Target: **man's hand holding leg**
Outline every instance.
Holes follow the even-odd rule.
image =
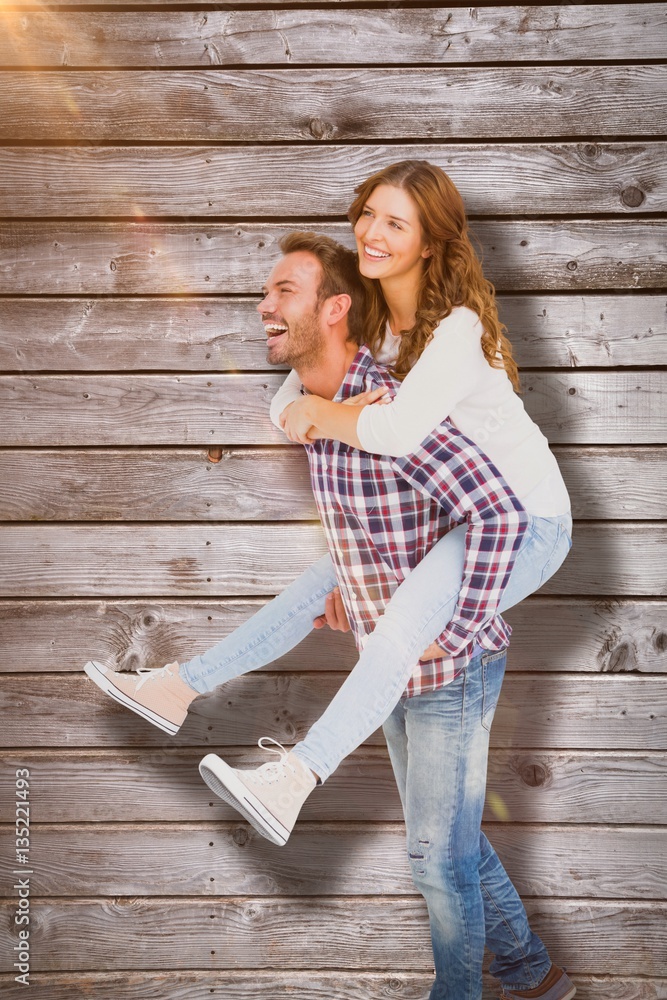
[[[313,624],[315,629],[321,629],[327,625],[334,631],[348,632],[351,629],[349,623],[339,589],[335,588],[326,598],[325,610],[324,614],[314,619]]]

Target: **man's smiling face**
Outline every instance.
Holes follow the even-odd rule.
[[[273,365],[286,364],[298,370],[311,366],[321,354],[325,345],[325,335],[320,322],[321,305],[318,301],[318,292],[322,275],[321,264],[313,254],[305,251],[298,251],[284,256],[274,267],[263,290],[264,296],[258,307],[267,336],[267,361]]]

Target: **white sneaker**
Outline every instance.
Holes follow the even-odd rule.
[[[198,692],[188,686],[180,677],[177,661],[155,669],[141,668],[133,673],[114,671],[95,661],[90,661],[84,665],[85,674],[104,692],[154,725],[171,735],[175,735],[187,717],[189,705],[198,696]]]
[[[239,811],[262,835],[275,844],[283,846],[287,841],[303,804],[317,783],[311,769],[271,737],[263,737],[258,742],[259,746],[279,755],[279,760],[268,762],[255,769],[237,769],[231,767],[215,754],[207,754],[199,764],[200,775],[212,791]],[[264,741],[270,741],[281,749],[277,751],[264,745]]]

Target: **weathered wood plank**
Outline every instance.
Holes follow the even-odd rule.
[[[141,8],[145,9],[169,7],[171,5],[183,6],[182,0],[141,0]],[[6,8],[20,10],[34,8],[34,0],[12,0],[11,5],[7,3]],[[53,9],[59,10],[63,7],[62,0],[42,0],[42,5],[40,9],[48,10]],[[318,6],[335,8],[338,4],[346,5],[350,0],[319,0]],[[235,0],[234,7],[257,6],[256,0]],[[99,7],[114,9],[121,0],[105,0]],[[291,4],[297,7],[301,5],[312,6],[314,0],[291,0]],[[369,7],[386,4],[386,0],[365,0],[365,5]],[[69,0],[66,7],[76,7],[83,4],[83,0]],[[451,0],[450,6],[455,7],[464,6],[467,0]],[[214,6],[213,0],[203,0],[200,7]],[[130,6],[124,0],[122,6]],[[483,4],[490,4],[488,0],[483,0]],[[270,4],[265,5],[270,9]],[[272,0],[274,4],[278,0]],[[90,5],[86,1],[86,6]]]
[[[182,0],[141,0],[141,8],[146,9],[168,7],[172,5],[184,6]],[[11,9],[20,10],[34,8],[34,0],[12,0]],[[59,11],[63,7],[62,0],[42,0],[41,9],[47,10],[54,9]],[[339,4],[345,5],[350,0],[319,0],[319,6],[331,6],[333,10]],[[235,0],[234,7],[257,6],[256,0]],[[119,4],[121,0],[104,0],[104,3],[97,6],[113,9]],[[291,0],[295,7],[301,5],[312,6],[313,0]],[[364,0],[368,7],[376,5],[385,4],[387,0]],[[84,4],[83,0],[69,0],[66,7],[76,7]],[[467,0],[451,0],[451,6],[455,7],[464,5]],[[213,0],[203,0],[200,7],[214,6]],[[122,6],[128,7],[127,1],[123,0]],[[89,6],[87,0],[84,5]],[[10,8],[9,3],[5,7]],[[489,0],[484,0],[485,4]]]
[[[188,524],[162,527],[150,524],[133,527],[116,525],[97,527],[36,525],[27,527],[15,526],[3,529],[4,573],[6,591],[1,596],[16,596],[20,592],[27,596],[100,596],[101,590],[108,596],[162,594],[169,596],[257,595],[278,592],[327,550],[320,526],[308,524],[284,524],[278,532],[273,526],[226,524],[200,527]]]
[[[57,822],[230,821],[248,828],[233,809],[209,792],[196,769],[204,751],[176,749],[166,733],[162,749],[110,751],[22,750],[0,753],[0,822],[15,823],[15,768],[28,768],[35,793],[31,800],[31,822]],[[665,824],[664,789],[667,764],[666,753],[514,750],[491,750],[485,822],[635,824]],[[360,821],[376,823],[402,821],[403,814],[386,750],[366,746],[345,759],[319,793],[308,798],[298,821]],[[233,766],[253,767],[265,762],[265,755],[255,748],[225,749],[224,758]]]
[[[522,896],[568,896],[572,897],[662,899],[667,889],[667,861],[664,850],[664,831],[659,827],[620,827],[519,825],[493,823],[485,825],[485,831],[498,853],[513,882]],[[606,855],[604,861],[599,857],[590,858],[598,853]],[[596,844],[595,851],[591,850],[592,841]]]
[[[285,377],[281,374],[249,375],[186,375],[173,376],[35,376],[28,378],[5,376],[0,379],[0,416],[6,445],[73,444],[107,445],[112,444],[195,444],[242,443],[285,444],[284,435],[267,419],[270,401]]]
[[[80,671],[85,660],[93,658],[111,666],[126,669],[161,666],[176,659],[183,662],[213,646],[266,603],[256,599],[236,601],[232,600],[144,603],[117,601],[72,601],[0,602],[0,629],[3,639],[3,655],[0,659],[0,673],[21,669],[33,671]],[[356,661],[356,648],[350,634],[345,635],[325,629],[312,634],[290,653],[271,665],[271,670],[316,670],[334,662],[337,669],[350,669]],[[597,615],[590,631],[595,632],[594,649],[603,642],[607,632],[617,629],[624,642],[645,632],[650,636],[659,631],[659,621],[667,610],[667,605],[652,614],[648,605],[646,615],[638,608],[628,612],[628,628],[617,625],[626,618],[623,612],[611,614],[605,630]],[[541,618],[554,620],[551,606]],[[577,601],[575,616],[583,609]],[[641,656],[642,663],[649,663],[648,658]],[[667,672],[667,654],[664,668]]]
[[[221,896],[416,895],[407,859],[404,824],[339,824],[329,826],[299,823],[279,857],[268,842],[249,827],[248,835],[236,825],[204,824],[133,825],[116,823],[82,827],[73,825],[31,826],[31,894],[37,896],[127,895],[132,896]],[[514,825],[493,823],[484,828],[521,896],[665,899],[667,895],[667,866],[660,827],[634,827]],[[16,878],[7,859],[1,883],[3,896],[11,897]],[[13,828],[5,828],[2,835],[9,838]]]
[[[526,62],[665,58],[665,12],[658,3],[639,4],[521,7],[488,7],[460,9],[260,11],[163,12],[78,14],[74,13],[4,14],[4,36],[0,41],[0,65],[7,67],[162,67],[191,66],[347,64],[416,63]]]
[[[278,240],[295,226],[249,223],[234,225],[213,222],[204,228],[194,223],[48,222],[0,222],[0,294],[145,294],[148,288],[154,294],[229,293],[259,293],[263,281],[280,254]],[[472,229],[482,248],[486,275],[500,291],[660,288],[667,283],[666,223],[659,219],[592,220],[474,222]],[[348,223],[303,225],[299,228],[323,232],[352,247],[353,239]]]
[[[604,599],[597,602],[585,599],[569,600],[535,596],[510,610],[506,616],[514,629],[511,642],[510,669],[578,671],[582,670],[618,673],[629,672],[667,672],[667,633],[665,629],[667,605],[660,601],[640,602]],[[574,642],[564,641],[565,636],[574,636]],[[552,649],[545,649],[551,643]]]
[[[0,519],[13,521],[24,520],[139,520],[143,521],[294,520],[314,519],[318,516],[312,492],[305,451],[287,446],[281,449],[225,449],[219,464],[209,463],[206,450],[182,449],[176,450],[32,451],[0,451]],[[649,456],[641,468],[651,477]],[[622,476],[622,458],[614,477]],[[659,469],[659,453],[654,456]]]
[[[225,449],[219,464],[211,464],[204,449],[16,450],[0,450],[0,519],[10,521],[147,521],[300,520],[317,518],[305,452],[288,446],[284,448]],[[556,446],[554,450],[569,488],[574,519],[667,519],[667,454],[664,447],[590,447]]]
[[[31,974],[30,981],[42,1000],[88,1000],[92,995],[98,1000],[166,1000],[197,1000],[213,990],[221,1000],[265,1000],[269,993],[272,1000],[328,1000],[335,996],[336,1000],[386,1000],[391,997],[401,1000],[428,1000],[433,980],[432,975],[408,972],[378,973],[329,972],[325,971],[294,972],[274,970],[267,973],[255,969],[250,979],[247,972],[226,970],[222,976],[220,972],[189,972],[41,973]],[[576,975],[571,976],[582,998],[589,1000],[667,1000],[667,979]],[[13,977],[0,974],[0,987],[6,1000],[17,1000],[24,997],[24,987],[15,983]],[[483,1000],[497,1000],[498,981],[487,975],[484,984]]]
[[[327,550],[320,525],[282,523],[278,532],[273,524],[226,524],[220,525],[11,525],[0,528],[0,543],[4,556],[0,574],[0,597],[97,597],[253,596],[278,593]],[[575,526],[573,549],[558,573],[542,588],[541,593],[592,596],[664,596],[667,591],[664,570],[667,559],[667,538],[663,525],[649,522],[626,523],[620,531],[616,523],[580,523]]]
[[[101,146],[97,147],[0,147],[0,201],[4,217],[103,216],[151,217],[180,215],[221,217],[346,215],[355,186],[389,162],[418,157],[438,164],[450,175],[465,198],[468,216],[495,215],[621,212],[633,214],[665,210],[667,202],[666,144],[662,142],[626,143],[577,143],[369,146],[342,145],[302,147],[273,145],[268,147]]]
[[[220,464],[210,464],[205,450],[0,451],[0,517],[7,520],[143,520],[147,521],[286,520],[317,519],[305,452],[288,447],[283,449],[225,449]]]
[[[0,601],[0,631],[4,640],[0,672],[80,672],[85,659],[94,658],[113,668],[159,667],[174,660],[184,662],[216,644],[265,603],[258,599],[206,602],[56,601]],[[536,595],[510,611],[506,616],[513,628],[508,670],[560,672],[667,673],[667,603],[657,600],[644,601],[553,598]],[[352,636],[324,630],[313,633],[293,651],[270,665],[270,670],[327,670],[332,663],[340,670],[351,669],[357,658]],[[563,642],[564,636],[576,636],[575,643]]]
[[[0,370],[7,372],[52,371],[86,372],[101,371],[210,371],[267,370],[265,339],[256,310],[257,300],[227,299],[215,297],[171,298],[150,297],[99,299],[53,298],[0,298]],[[498,297],[500,315],[508,330],[519,367],[603,367],[667,365],[667,302],[663,294],[544,294]]]
[[[160,140],[291,141],[394,139],[547,137],[643,135],[647,137],[664,134],[664,104],[667,93],[667,68],[661,65],[585,66],[555,66],[322,69],[204,70],[153,70],[4,72],[0,78],[0,101],[4,109],[0,130],[1,140]]]
[[[192,445],[203,446],[220,445],[287,444],[283,433],[269,421],[269,403],[284,379],[284,373],[210,375],[10,375],[0,376],[0,422],[3,428],[3,445],[15,447],[161,445]],[[523,373],[522,391],[526,409],[552,444],[663,444],[667,434],[667,408],[662,400],[667,390],[667,374],[663,371],[624,371],[612,372]]]
[[[639,447],[626,448],[581,448],[556,446],[553,450],[556,455],[572,500],[573,516],[578,519],[664,519],[667,515],[667,507],[664,499],[667,494],[667,454],[664,450]]]
[[[88,372],[117,370],[210,371],[266,370],[266,340],[256,308],[258,299],[225,299],[216,297],[164,298],[150,296],[141,298],[79,299],[0,298],[0,371],[56,370]],[[641,350],[646,337],[653,340],[646,360],[652,364],[662,336],[661,316],[663,296],[650,295],[643,307],[637,299],[631,309],[642,314],[642,328],[635,348]],[[593,320],[590,330],[591,339],[616,339]],[[571,321],[566,316],[553,330],[553,342],[557,343],[564,323]],[[612,318],[612,325],[623,338],[628,336],[623,320],[617,323]],[[588,339],[588,327],[583,336]]]
[[[652,677],[607,675],[563,678],[562,674],[512,674],[505,679],[491,734],[492,747],[568,749],[667,749],[667,708],[659,704],[665,681]],[[56,746],[79,747],[164,746],[164,734],[101,692],[82,672],[77,676],[26,675],[23,671],[0,678],[2,701],[0,745],[7,748]],[[311,724],[321,715],[347,676],[339,673],[256,675],[230,680],[216,692],[196,701],[173,742],[178,746],[230,746],[250,744],[267,731],[283,744],[295,743],[305,737]],[[369,745],[384,745],[383,733],[379,730],[368,739]]]
[[[527,411],[543,430],[553,444],[615,444],[647,444],[666,440],[667,409],[661,398],[665,390],[663,386],[663,373],[621,372],[580,375],[581,382],[573,372],[557,376],[553,374],[525,374],[521,382]],[[643,424],[643,430],[636,427]]]
[[[31,901],[31,939],[35,971],[140,969],[148,965],[162,969],[237,968],[317,968],[321,966],[366,970],[403,970],[408,963],[413,969],[432,970],[432,953],[424,900],[415,897],[361,898],[278,899],[248,897],[239,899],[148,900],[132,898]],[[662,953],[667,904],[658,903],[561,900],[526,900],[526,906],[533,928],[568,967],[595,973],[660,975],[664,968]],[[5,972],[12,967],[17,927],[0,941],[0,958]],[[9,927],[15,901],[0,902],[3,919]]]

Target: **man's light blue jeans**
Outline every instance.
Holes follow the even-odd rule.
[[[385,721],[398,702],[422,653],[444,629],[453,616],[463,576],[466,525],[459,525],[441,538],[398,588],[365,645],[357,663],[321,717],[292,751],[325,782],[341,761],[366,740]],[[182,680],[203,694],[231,679],[268,664],[293,648],[312,630],[314,618],[324,612],[325,597],[337,584],[331,557],[326,555],[265,607],[209,651],[179,666]],[[572,520],[569,513],[551,519],[532,515],[499,607],[502,613],[541,587],[561,565],[571,545]]]
[[[542,941],[531,931],[523,904],[488,839],[480,830],[485,797],[489,733],[505,670],[506,652],[478,652],[461,675],[444,688],[400,701],[384,724],[384,732],[405,815],[408,857],[414,883],[427,902],[436,974],[429,1000],[482,1000],[482,963],[485,944],[495,957],[489,971],[506,986],[519,990],[537,987],[552,965]]]

